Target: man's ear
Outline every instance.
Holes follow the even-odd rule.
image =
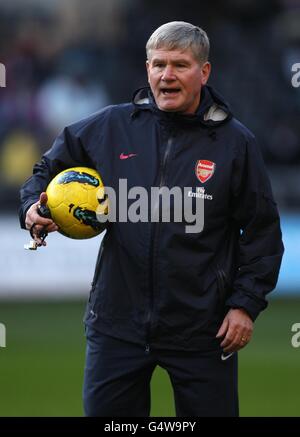
[[[204,63],[201,68],[202,75],[201,78],[201,84],[204,85],[206,84],[209,78],[211,71],[211,65],[208,61]]]
[[[146,67],[148,79],[148,83],[149,81],[149,72],[150,64],[148,58],[146,61]]]

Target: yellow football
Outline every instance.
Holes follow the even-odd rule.
[[[47,206],[49,208],[53,221],[58,225],[60,233],[67,237],[75,239],[85,239],[93,237],[102,232],[105,228],[105,223],[100,222],[97,218],[101,214],[108,215],[108,202],[103,183],[101,178],[97,171],[91,168],[83,167],[74,167],[67,169],[56,175],[49,184],[46,191],[48,197]]]

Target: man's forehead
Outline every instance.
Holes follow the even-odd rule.
[[[187,59],[187,60],[191,58],[195,59],[192,51],[190,48],[182,49],[176,49],[160,48],[158,49],[151,49],[150,52],[150,58],[152,61],[158,59],[175,59],[173,60],[182,59]]]

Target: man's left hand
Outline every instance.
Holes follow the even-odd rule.
[[[244,347],[248,344],[251,339],[252,334],[253,330],[253,322],[248,314],[245,310],[241,308],[235,309],[230,309],[226,315],[220,328],[216,336],[218,338],[224,337],[221,346],[224,352],[229,353],[235,352]]]

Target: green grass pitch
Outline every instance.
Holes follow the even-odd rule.
[[[82,319],[86,302],[78,301],[50,302],[0,302],[0,322],[6,324],[7,348],[0,348],[0,416],[82,416],[82,385],[85,354],[85,340]],[[293,323],[300,322],[300,300],[293,299],[287,300],[273,299],[265,313],[258,318],[252,343],[239,354],[240,388],[240,416],[300,416],[299,397],[300,388],[299,377],[300,350],[291,346],[291,327]],[[174,416],[172,389],[165,371],[157,368],[152,380],[152,416]]]

